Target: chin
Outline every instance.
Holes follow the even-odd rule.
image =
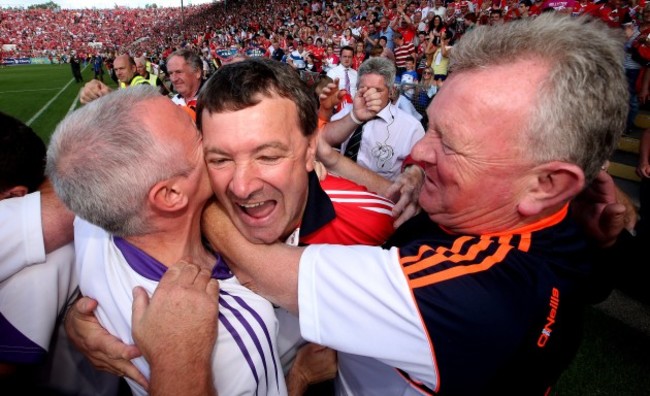
[[[245,233],[243,234],[246,239],[250,242],[256,244],[270,244],[274,243],[278,241],[278,237],[275,237],[264,234],[257,233],[253,232],[254,233]]]

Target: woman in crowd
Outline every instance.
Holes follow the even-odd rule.
[[[359,67],[363,62],[366,58],[365,50],[363,42],[360,41],[355,44],[354,48],[355,48],[353,60],[352,65],[353,70],[358,70]]]

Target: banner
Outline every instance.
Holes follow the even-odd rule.
[[[236,48],[231,48],[227,49],[219,49],[215,50],[216,56],[221,62],[223,64],[229,63],[234,57],[238,52]]]
[[[26,57],[24,58],[3,58],[2,61],[3,65],[10,65],[27,64],[31,64],[31,59]]]

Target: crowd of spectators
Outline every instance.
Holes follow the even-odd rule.
[[[336,53],[344,45],[354,46],[359,42],[363,43],[363,51],[367,56],[381,35],[387,38],[385,46],[394,51],[391,32],[400,32],[407,43],[412,42],[418,50],[417,57],[423,57],[425,48],[422,44],[434,30],[437,38],[442,29],[453,30],[456,40],[473,24],[484,24],[538,15],[546,7],[578,14],[587,12],[600,16],[613,26],[620,26],[626,14],[637,15],[639,6],[634,2],[612,0],[596,3],[583,0],[521,0],[487,0],[483,1],[451,0],[398,1],[354,0],[343,2],[330,1],[262,0],[228,0],[213,4],[168,8],[152,7],[141,9],[128,8],[67,10],[63,9],[0,9],[0,44],[10,44],[4,55],[17,57],[60,56],[74,50],[83,55],[102,51],[128,53],[137,56],[145,53],[162,55],[178,46],[192,45],[199,49],[207,46],[212,56],[218,56],[215,50],[235,47],[241,52],[266,55],[275,38],[284,52],[296,49],[298,43],[302,43],[304,52],[313,55],[315,66],[320,70],[327,46],[332,45]]]
[[[348,46],[354,50],[352,68],[356,70],[364,60],[372,56],[383,56],[395,60],[398,68],[398,83],[416,84],[422,80],[425,69],[433,69],[433,88],[428,90],[429,100],[446,78],[448,54],[454,43],[476,25],[502,23],[517,19],[534,17],[547,9],[578,15],[588,13],[603,19],[613,28],[642,17],[641,6],[634,0],[607,0],[595,2],[583,0],[350,0],[343,2],[327,0],[227,0],[216,3],[186,7],[133,9],[128,8],[68,10],[18,9],[0,9],[0,44],[9,44],[3,57],[49,57],[52,62],[68,62],[73,55],[89,63],[99,54],[109,63],[118,54],[128,54],[135,58],[143,56],[164,72],[166,57],[178,48],[191,48],[203,57],[206,77],[223,63],[245,56],[268,56],[290,63],[312,82],[339,64],[341,47]],[[407,59],[413,58],[414,66],[401,82]],[[420,94],[422,103],[425,107],[429,102]]]

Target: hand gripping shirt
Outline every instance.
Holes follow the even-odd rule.
[[[225,395],[286,395],[286,386],[276,347],[278,325],[272,305],[268,301],[241,285],[232,275],[222,259],[216,256],[212,277],[219,279],[219,312],[218,337],[212,365],[215,384],[218,394]],[[102,229],[78,218],[75,222],[76,267],[82,294],[97,300],[99,304],[95,312],[101,324],[109,332],[128,344],[134,343],[131,333],[132,289],[137,285],[144,287],[151,296],[167,268],[161,263],[123,239],[109,234]],[[132,361],[148,379],[150,374],[149,365],[142,356]],[[146,395],[145,390],[132,380],[126,378],[134,395]]]
[[[299,300],[301,333],[305,339],[349,354],[339,369],[345,373],[339,394],[362,395],[391,394],[407,395],[426,394],[453,395],[543,395],[569,364],[579,345],[587,279],[592,267],[581,233],[568,216],[566,207],[558,213],[530,226],[502,234],[477,236],[452,234],[433,223],[423,214],[406,223],[388,243],[399,246],[388,249],[360,246],[313,245],[308,247],[301,258],[299,276]]]

